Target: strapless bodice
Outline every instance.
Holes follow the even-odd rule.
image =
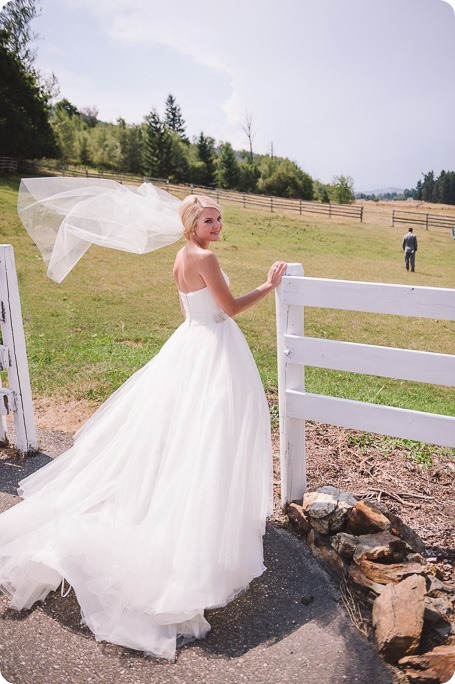
[[[216,323],[220,323],[227,319],[228,315],[219,307],[207,287],[202,289],[185,294],[186,293],[179,292],[185,311],[187,323],[192,325],[196,324],[201,325],[208,325]]]
[[[187,293],[178,291],[185,310],[187,324],[195,325],[209,325],[217,323],[221,323],[229,317],[218,305],[207,287]],[[222,273],[228,285],[229,280],[225,273]]]

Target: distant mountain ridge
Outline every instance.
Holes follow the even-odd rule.
[[[356,191],[359,193],[378,196],[387,194],[391,193],[401,194],[404,192],[404,188],[390,187],[386,188],[383,188],[371,190],[362,190]]]

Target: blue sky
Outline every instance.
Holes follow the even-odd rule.
[[[96,105],[102,120],[115,121],[120,115],[130,123],[140,122],[153,106],[163,113],[166,94],[173,93],[182,109],[190,138],[202,131],[218,140],[229,140],[237,149],[248,146],[241,126],[246,110],[252,114],[255,151],[266,154],[273,143],[274,154],[290,157],[315,178],[329,183],[334,175],[345,174],[353,177],[356,190],[414,186],[423,171],[455,170],[455,11],[446,0],[233,0],[166,0],[42,0],[42,13],[33,26],[38,33],[38,66],[44,73],[56,72],[62,96],[80,107]]]

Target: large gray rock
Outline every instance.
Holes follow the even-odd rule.
[[[388,531],[384,531],[373,534],[358,536],[359,542],[353,556],[355,562],[359,564],[364,560],[379,560],[387,562],[401,562],[404,558],[406,545],[402,540],[392,534]]]
[[[315,491],[306,493],[303,498],[302,508],[308,517],[311,524],[314,529],[322,534],[329,534],[341,530],[345,522],[346,517],[358,501],[349,493],[335,487],[329,486],[316,489]]]
[[[396,585],[388,584],[374,602],[372,616],[378,648],[387,662],[394,663],[405,656],[414,654],[418,649],[422,632],[424,618],[425,604],[424,600],[426,585],[425,578],[420,575],[412,575]]]
[[[356,549],[359,543],[359,537],[344,532],[340,532],[330,538],[331,545],[337,552],[341,556],[345,558],[352,559]]]

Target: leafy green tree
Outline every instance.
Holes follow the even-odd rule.
[[[243,192],[254,193],[258,191],[258,182],[260,178],[260,172],[258,167],[255,163],[251,163],[249,155],[248,158],[243,160],[240,164],[240,179],[238,185],[238,189]]]
[[[64,164],[79,162],[79,136],[82,128],[79,116],[70,115],[64,106],[55,108],[54,113],[50,120],[51,125],[61,152],[61,159]]]
[[[341,176],[335,176],[331,186],[331,198],[334,203],[341,204],[352,204],[355,200],[355,196],[353,190],[353,179],[349,176],[339,175]]]
[[[329,193],[326,187],[325,186],[322,188],[321,195],[321,202],[324,203],[330,203],[330,198]]]
[[[79,134],[78,139],[78,160],[82,165],[87,166],[91,165],[93,163],[92,160],[90,137],[86,130],[82,130]]]
[[[55,104],[55,111],[59,111],[61,110],[65,111],[70,118],[74,117],[72,116],[80,117],[80,113],[76,106],[65,98]]]
[[[197,154],[198,158],[204,164],[203,169],[200,175],[200,179],[199,183],[206,186],[216,186],[217,177],[215,147],[215,142],[213,138],[206,136],[201,132],[196,144]]]
[[[166,100],[165,107],[165,119],[164,121],[169,130],[178,134],[182,140],[189,144],[185,131],[185,122],[182,116],[181,109],[177,103],[173,95],[169,94]]]
[[[260,165],[261,177],[259,184],[259,190],[263,193],[277,196],[309,200],[313,199],[314,192],[313,179],[306,173],[295,163],[288,159],[277,157],[263,157]]]
[[[92,155],[95,166],[99,168],[119,170],[121,167],[121,160],[122,158],[121,147],[117,137],[114,124],[96,126],[93,130],[93,138],[94,142]]]
[[[35,76],[27,71],[24,66],[8,48],[9,38],[5,30],[0,30],[0,138],[2,142],[2,154],[16,158],[32,159],[47,156],[57,157],[59,152],[53,132],[48,120],[48,104],[45,96],[36,81]]]
[[[220,148],[220,152],[218,160],[218,167],[217,172],[218,184],[220,188],[231,189],[236,189],[239,183],[241,174],[239,162],[233,149],[231,144],[227,142],[222,144]]]

